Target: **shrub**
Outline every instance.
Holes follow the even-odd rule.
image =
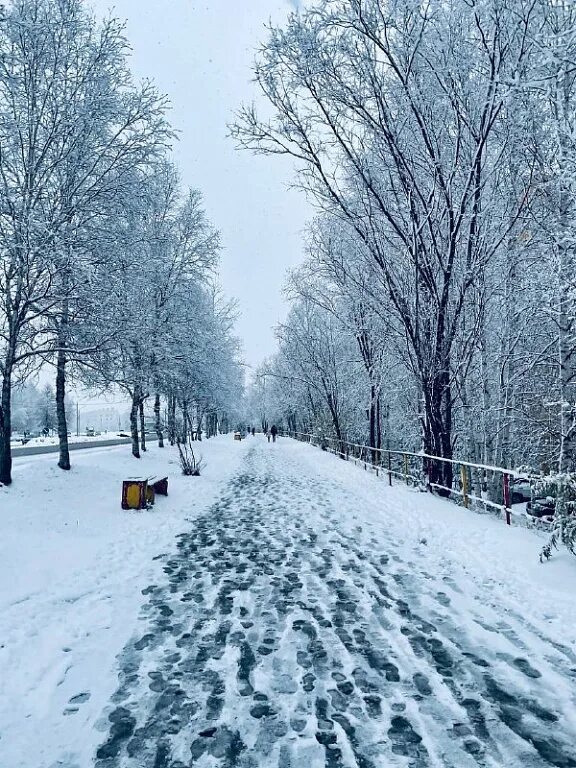
[[[540,561],[550,559],[553,550],[559,548],[562,543],[572,554],[576,555],[576,473],[561,473],[556,475],[546,477],[536,488],[538,495],[549,496],[555,499],[555,508],[551,534],[548,542],[542,549],[540,556]]]
[[[179,453],[179,457],[182,474],[186,476],[199,476],[205,465],[202,457],[200,456],[196,459],[190,439],[184,443],[177,439],[177,445]]]

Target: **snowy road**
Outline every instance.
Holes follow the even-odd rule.
[[[131,439],[115,438],[101,440],[96,439],[69,443],[69,451],[90,450],[100,449],[125,445],[130,445]],[[59,452],[59,446],[56,444],[48,444],[46,445],[21,446],[12,448],[12,455],[14,458],[54,454]],[[148,443],[156,442],[157,438],[148,438]]]
[[[338,475],[324,471],[329,457],[286,441],[271,445],[257,439],[218,502],[179,537],[176,550],[163,555],[165,580],[147,587],[137,632],[120,655],[120,684],[99,724],[103,732],[95,763],[97,768],[173,768],[221,766],[335,767],[380,768],[384,766],[576,766],[576,655],[564,638],[504,594],[498,580],[484,579],[428,547],[409,531],[403,540],[398,519],[388,525],[365,506],[365,497]],[[70,710],[83,707],[80,699]]]

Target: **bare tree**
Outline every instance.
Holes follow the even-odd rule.
[[[423,448],[434,455],[451,458],[453,445],[454,369],[468,365],[476,323],[469,323],[471,334],[461,335],[462,316],[477,276],[503,243],[517,212],[503,220],[491,203],[502,142],[497,130],[507,92],[506,84],[525,52],[523,41],[529,8],[519,2],[513,13],[499,2],[474,2],[434,7],[434,11],[407,3],[384,4],[375,0],[326,0],[313,10],[293,17],[286,30],[273,29],[256,68],[256,80],[274,108],[272,121],[260,121],[252,107],[243,111],[233,133],[241,146],[262,152],[291,155],[300,163],[300,183],[327,213],[336,210],[352,227],[381,273],[392,312],[404,332],[410,363],[421,393]],[[451,464],[432,465],[432,482],[450,488],[452,483]]]
[[[14,0],[0,22],[0,139],[3,149],[0,161],[0,181],[3,206],[0,227],[3,254],[0,275],[0,305],[3,348],[1,352],[2,402],[0,409],[0,482],[11,482],[10,429],[10,391],[14,371],[29,358],[57,354],[57,389],[62,450],[60,466],[69,467],[64,413],[65,369],[70,350],[68,336],[69,315],[78,277],[73,241],[78,222],[94,216],[102,197],[118,193],[118,184],[126,170],[146,161],[168,135],[164,117],[165,103],[148,84],[138,89],[132,88],[125,66],[126,43],[118,24],[112,20],[98,28],[78,0]]]

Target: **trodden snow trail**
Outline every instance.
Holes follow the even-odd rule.
[[[568,646],[554,640],[503,601],[490,583],[462,582],[462,572],[452,573],[448,559],[442,573],[430,572],[417,547],[408,548],[393,531],[376,534],[369,521],[353,513],[364,501],[338,478],[314,470],[288,443],[272,445],[256,438],[240,473],[230,482],[219,501],[180,536],[174,553],[163,556],[166,582],[148,586],[138,632],[119,657],[121,682],[100,724],[106,731],[96,755],[95,768],[207,768],[212,766],[341,768],[508,766],[576,766],[576,720],[574,714],[576,658]]]

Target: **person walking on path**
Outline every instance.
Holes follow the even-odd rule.
[[[276,442],[276,438],[278,430],[275,424],[273,424],[270,430],[270,432],[272,436],[273,442]]]
[[[255,427],[252,427],[251,432],[251,433],[254,438],[255,434]]]
[[[271,438],[270,432],[267,428],[265,431],[265,434],[267,438],[268,442],[270,442],[270,436]]]

